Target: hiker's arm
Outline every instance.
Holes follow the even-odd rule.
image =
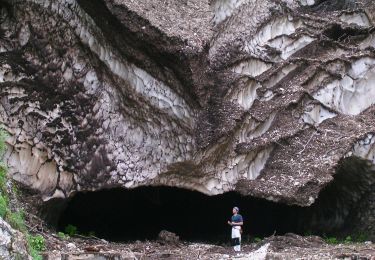
[[[228,224],[232,226],[242,226],[243,224],[243,222],[232,222],[228,221]]]

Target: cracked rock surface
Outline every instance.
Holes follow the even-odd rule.
[[[73,192],[118,187],[132,188],[147,185],[165,185],[189,189],[212,195],[235,190],[243,194],[301,206],[311,206],[321,190],[331,182],[340,162],[355,157],[374,165],[375,133],[375,58],[374,1],[254,0],[249,1],[235,0],[138,1],[108,0],[5,0],[1,2],[0,23],[0,121],[10,134],[5,160],[14,179],[39,192],[44,199],[69,197]]]
[[[6,222],[0,217],[0,259],[27,259],[31,260],[32,259],[28,252],[26,239],[24,235],[20,232],[14,229]]]

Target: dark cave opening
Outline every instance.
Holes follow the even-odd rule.
[[[268,236],[276,232],[281,234],[297,230],[291,230],[290,222],[284,220],[293,217],[292,207],[263,200],[247,197],[243,197],[235,192],[231,192],[215,196],[208,196],[198,192],[168,187],[142,187],[131,190],[119,189],[104,190],[96,192],[78,193],[69,203],[59,219],[58,229],[62,231],[69,224],[77,227],[79,232],[85,234],[92,232],[98,237],[113,241],[152,240],[157,238],[158,233],[162,230],[166,230],[176,233],[182,240],[193,241],[200,241],[223,242],[228,239],[230,228],[227,222],[230,218],[233,206],[238,206],[245,220],[244,234],[248,236]]]
[[[80,192],[68,201],[60,203],[50,202],[54,207],[46,206],[50,215],[55,214],[54,220],[57,231],[63,231],[68,224],[76,226],[80,234],[86,234],[94,232],[96,236],[110,241],[125,242],[140,240],[155,240],[160,231],[165,230],[176,233],[183,241],[197,241],[213,243],[222,243],[229,240],[230,228],[227,222],[230,218],[233,206],[238,206],[244,219],[244,229],[243,236],[244,240],[256,237],[265,237],[273,234],[282,235],[286,233],[294,233],[302,235],[311,234],[323,236],[340,236],[353,235],[351,221],[357,218],[358,213],[356,210],[363,194],[373,187],[375,180],[375,174],[367,162],[356,158],[348,158],[343,161],[338,168],[333,181],[320,193],[319,197],[313,205],[308,207],[291,206],[251,197],[245,197],[235,192],[230,192],[220,195],[208,196],[198,192],[178,188],[166,187],[142,187],[129,190],[117,188],[92,192]]]

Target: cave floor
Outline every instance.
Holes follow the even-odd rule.
[[[44,259],[64,259],[68,260],[98,259],[102,260],[109,259],[202,259],[311,259],[364,259],[375,260],[375,244],[370,242],[362,243],[339,244],[335,245],[326,244],[320,237],[312,236],[305,237],[292,234],[288,234],[283,236],[271,236],[258,243],[244,243],[242,247],[242,252],[238,254],[232,251],[232,248],[228,245],[213,245],[201,243],[184,242],[182,241],[176,244],[171,244],[154,241],[138,241],[130,243],[115,243],[95,238],[71,237],[62,240],[54,233],[43,234],[47,239],[47,249],[44,253]]]
[[[96,259],[100,260],[147,259],[252,259],[292,259],[362,259],[375,260],[375,243],[370,242],[358,243],[328,244],[321,238],[317,236],[302,236],[289,233],[284,235],[276,236],[272,235],[265,238],[260,242],[254,244],[245,238],[242,244],[242,252],[239,254],[235,253],[229,243],[229,233],[227,243],[222,243],[205,242],[201,243],[193,242],[187,242],[183,239],[176,243],[168,243],[164,241],[150,240],[146,240],[127,242],[109,242],[103,239],[92,237],[85,237],[80,235],[76,235],[62,239],[56,232],[52,231],[44,221],[38,217],[39,213],[37,209],[36,196],[23,196],[22,204],[25,211],[26,222],[31,234],[41,234],[45,238],[46,244],[46,249],[43,254],[45,260],[81,260]]]

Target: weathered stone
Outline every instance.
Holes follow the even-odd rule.
[[[6,222],[0,217],[0,259],[27,259],[31,260],[32,259],[28,252],[27,248],[27,244],[25,236],[20,232],[14,229]]]
[[[9,1],[2,6],[0,69],[0,120],[11,135],[8,141],[9,148],[5,158],[14,179],[40,192],[45,200],[55,197],[69,197],[73,192],[116,187],[131,188],[148,185],[164,185],[185,188],[212,195],[233,191],[269,200],[304,206],[312,206],[323,188],[333,181],[338,164],[350,157],[358,157],[373,165],[375,122],[374,118],[375,46],[373,27],[373,1],[256,1],[167,1],[162,4],[158,1],[82,0],[37,0]]]

